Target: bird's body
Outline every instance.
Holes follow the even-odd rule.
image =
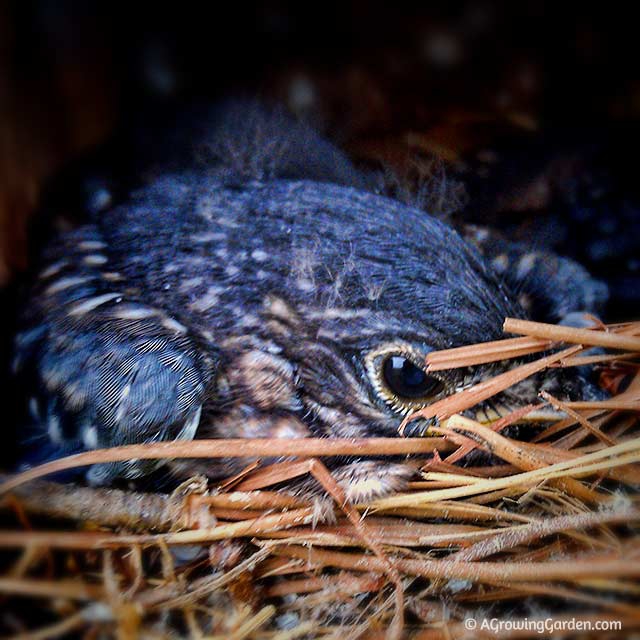
[[[299,125],[274,124],[273,116],[255,115],[255,121],[240,129],[220,126],[212,161],[204,167],[162,171],[120,205],[51,243],[34,285],[23,332],[17,338],[17,370],[33,382],[29,400],[37,434],[64,449],[92,448],[157,439],[220,437],[395,436],[405,414],[480,380],[487,368],[426,375],[423,358],[431,350],[501,338],[504,316],[526,316],[515,295],[480,253],[451,228],[422,211],[377,194],[337,151],[315,136],[301,144]],[[387,465],[394,473],[366,475],[352,497],[384,492],[407,473],[400,465]],[[141,463],[94,467],[89,473],[92,481],[107,482],[116,476],[135,477],[147,470]],[[213,476],[229,472],[233,467],[227,462],[197,468]],[[530,400],[524,394],[506,399],[513,405]],[[351,478],[370,463],[353,462]],[[548,384],[562,387],[558,373]]]

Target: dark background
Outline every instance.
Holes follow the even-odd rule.
[[[73,214],[87,204],[86,176],[105,175],[111,185],[122,185],[135,175],[147,141],[162,142],[185,106],[233,95],[254,96],[281,103],[328,134],[363,165],[391,169],[412,188],[430,180],[442,196],[427,198],[427,204],[438,213],[497,226],[512,235],[575,257],[610,284],[612,295],[608,319],[636,317],[640,306],[640,229],[637,188],[640,94],[636,49],[637,23],[622,3],[601,3],[596,9],[584,3],[466,1],[411,4],[363,2],[323,3],[278,2],[244,3],[81,2],[41,0],[0,3],[0,285],[10,283],[28,267],[28,220],[36,210],[56,208]]]

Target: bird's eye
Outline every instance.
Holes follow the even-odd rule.
[[[399,355],[392,355],[383,362],[383,376],[385,384],[393,394],[402,399],[415,399],[424,398],[432,395],[442,387],[442,383],[435,378],[428,375],[425,371],[414,364],[406,357]]]
[[[429,375],[421,364],[425,361],[426,347],[413,345],[402,341],[395,341],[380,345],[366,354],[364,362],[367,373],[377,399],[381,400],[394,411],[403,415],[424,407],[435,400],[445,387],[444,381],[438,376]]]

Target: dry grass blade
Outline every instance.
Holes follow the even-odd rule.
[[[258,458],[267,457],[296,457],[311,458],[321,456],[347,456],[351,455],[366,456],[419,454],[430,453],[434,450],[449,450],[452,446],[441,438],[418,438],[408,439],[386,438],[338,439],[315,438],[295,439],[231,439],[158,442],[121,446],[108,449],[99,449],[68,456],[36,467],[6,480],[0,486],[1,495],[26,482],[51,474],[88,465],[137,459],[215,458],[236,457]]]
[[[581,350],[581,346],[575,346],[549,356],[544,357],[534,362],[522,365],[488,380],[450,396],[408,416],[403,422],[400,428],[400,434],[403,435],[407,424],[413,420],[420,418],[427,420],[433,418],[442,419],[470,408],[488,399],[521,381],[543,370],[552,364]]]
[[[106,611],[96,609],[103,609],[95,605],[88,605],[86,608],[68,617],[57,623],[49,625],[32,632],[22,633],[14,636],[9,640],[50,640],[61,637],[68,637],[72,634],[96,619],[107,619]]]
[[[418,503],[414,506],[406,507],[396,507],[384,508],[377,506],[377,510],[389,515],[395,515],[409,518],[411,522],[426,518],[444,518],[448,520],[457,520],[467,522],[494,522],[503,524],[522,523],[528,523],[532,521],[531,517],[513,512],[468,502],[440,500],[433,503]],[[372,505],[358,505],[359,510],[369,510]]]
[[[529,413],[535,407],[532,405],[528,405],[514,411],[500,419],[490,425],[491,430],[498,432],[521,419]],[[476,445],[477,444],[473,443],[469,445],[462,445],[459,449],[448,456],[444,462],[449,464],[453,464],[461,459],[475,449]]]
[[[543,468],[547,465],[566,460],[576,459],[577,455],[557,448],[512,440],[502,436],[494,430],[463,416],[456,415],[449,419],[448,426],[453,429],[473,434],[487,451],[511,463],[518,468],[526,471]],[[606,498],[604,496],[585,486],[572,478],[561,478],[553,482],[569,495],[577,497],[587,503],[598,503]]]
[[[503,529],[493,529],[469,525],[413,523],[411,527],[407,527],[406,521],[393,518],[372,518],[367,519],[368,529],[382,544],[407,548],[420,546],[447,547],[453,545],[467,546],[479,540],[494,535]],[[355,535],[352,527],[342,523],[334,525],[326,525],[313,528],[298,528],[293,532],[280,531],[266,534],[264,538],[277,539],[286,539],[299,544],[302,540],[312,544],[322,544],[326,546],[362,546],[362,541]]]
[[[522,470],[540,469],[547,465],[553,464],[565,460],[575,460],[580,454],[574,451],[570,451],[558,446],[552,446],[527,442],[515,441],[497,434],[494,430],[482,424],[461,416],[454,416],[447,422],[451,427],[475,434],[485,445],[486,449]],[[571,495],[576,495],[588,502],[599,502],[607,499],[601,494],[597,494],[585,487],[579,486],[571,478],[566,478],[561,481],[561,487]],[[605,471],[604,475],[611,477],[622,483],[633,485],[640,485],[640,474],[638,469],[619,467],[613,467]],[[612,441],[608,446],[614,446],[616,442]],[[587,431],[593,434],[593,427]]]
[[[559,400],[547,392],[542,390],[539,395],[551,403],[554,406],[568,415],[590,432],[607,445],[612,446],[616,444],[615,440],[602,432],[584,417],[575,411],[566,403]]]
[[[255,518],[232,523],[220,523],[216,526],[211,528],[200,528],[192,530],[163,534],[122,535],[118,536],[118,542],[125,545],[140,544],[155,544],[159,542],[163,542],[168,545],[191,545],[258,535],[266,532],[279,530],[313,523],[318,516],[313,506],[269,515],[260,515]]]
[[[254,473],[249,477],[243,480],[236,488],[241,491],[252,491],[268,487],[286,480],[290,480],[305,474],[309,473],[309,461],[301,461],[299,462],[292,462],[276,463],[269,466]]]
[[[0,531],[0,548],[28,548],[33,547],[53,549],[97,549],[113,547],[130,547],[129,543],[124,541],[117,535],[101,532],[79,531],[53,531]]]
[[[559,433],[565,431],[577,423],[578,421],[573,418],[569,417],[558,421],[531,439],[531,442],[535,443],[546,440]],[[593,410],[585,413],[584,418],[590,419],[602,415],[603,412]]]
[[[585,475],[606,470],[613,466],[619,466],[640,462],[640,438],[634,439],[600,451],[531,471],[505,478],[489,479],[483,480],[472,485],[438,490],[427,492],[419,492],[408,495],[399,495],[373,501],[368,505],[372,509],[383,509],[412,506],[425,502],[434,502],[475,495],[508,488],[530,486],[536,483],[560,477]]]
[[[565,402],[566,406],[576,410],[593,410],[598,409],[605,410],[640,411],[640,398],[628,399],[620,399],[620,397],[616,397],[608,400],[598,401],[577,401]]]
[[[585,356],[575,356],[561,360],[558,364],[552,366],[567,367],[574,367],[596,364],[600,364],[621,361],[619,362],[626,361],[640,357],[639,352],[624,352],[626,353]]]
[[[103,590],[100,586],[84,583],[77,580],[37,580],[25,578],[0,578],[0,593],[11,594],[16,594],[33,597],[66,598],[73,600],[90,601],[99,599],[103,594]]]
[[[329,591],[339,595],[352,595],[380,590],[384,584],[383,579],[378,575],[365,576],[361,577],[355,574],[347,572],[341,572],[336,576],[314,577],[280,582],[267,589],[266,595],[271,597],[320,591]]]
[[[516,334],[559,342],[564,342],[592,346],[599,346],[626,351],[640,352],[640,338],[625,334],[606,332],[596,329],[581,329],[512,318],[506,318],[502,329],[507,333]]]
[[[640,375],[633,360],[640,352],[574,357],[595,339],[640,338],[640,322],[588,330],[589,343],[572,330],[538,338],[531,335],[429,354],[435,369],[468,366],[532,354],[574,338],[576,345],[535,360],[435,404],[418,415],[443,418],[432,430],[445,436],[428,438],[212,440],[124,447],[69,457],[18,476],[0,476],[3,515],[12,524],[0,533],[0,548],[13,557],[0,588],[10,605],[34,598],[60,620],[22,635],[37,640],[69,635],[165,638],[280,640],[299,638],[399,638],[412,631],[402,626],[405,609],[433,626],[415,630],[414,638],[463,638],[466,632],[460,620],[482,611],[507,618],[510,602],[526,598],[535,603],[551,598],[625,620],[625,632],[640,623],[637,601],[640,575],[640,499],[635,492],[640,483],[640,442],[638,414],[629,410],[640,409]],[[193,477],[168,495],[66,485],[36,479],[41,475],[72,467],[140,458],[246,457],[244,470],[215,484]],[[540,405],[522,407],[487,425],[459,414],[547,367],[580,365],[598,362],[614,397],[596,402],[566,402],[546,394]],[[316,456],[399,456],[412,455],[406,463],[419,473],[397,493],[355,506],[348,503],[345,490]],[[539,410],[549,403],[566,415],[533,438],[516,441],[506,427],[542,417],[557,421],[558,411]],[[299,483],[284,490],[273,488],[308,473],[317,480],[334,502],[297,494]],[[442,597],[448,601],[452,619],[440,622]],[[274,456],[281,461],[262,467],[261,459]],[[297,620],[291,628],[277,628],[284,621]],[[467,467],[455,465],[473,452]]]
[[[236,508],[248,510],[284,509],[297,508],[304,506],[310,506],[310,500],[274,491],[252,491],[248,492],[240,491],[235,491],[228,493],[215,493],[207,495],[196,495],[188,496],[191,502],[196,504],[205,504],[212,508]]]
[[[524,338],[511,338],[432,352],[426,355],[427,371],[436,371],[464,367],[498,361],[532,354],[547,350],[553,346],[554,342],[537,338],[522,337]]]
[[[519,469],[528,470],[536,469],[565,460],[574,459],[576,455],[544,445],[536,445],[507,438],[499,434],[495,430],[463,416],[457,415],[451,417],[447,423],[448,430],[454,430],[473,435],[480,445],[504,460],[509,462]]]
[[[208,640],[242,640],[250,636],[252,632],[262,627],[273,617],[276,612],[274,605],[268,605],[261,609],[257,614],[246,621],[229,635],[218,635],[210,636]]]
[[[539,595],[556,598],[561,598],[565,601],[573,601],[588,605],[593,609],[605,609],[612,613],[616,613],[636,618],[640,623],[640,608],[633,605],[629,605],[619,602],[612,602],[576,589],[570,589],[553,585],[529,583],[515,583],[508,585],[513,589],[529,596]]]
[[[248,558],[231,569],[207,580],[201,580],[199,584],[191,586],[185,594],[167,599],[162,599],[154,598],[153,606],[160,607],[165,610],[167,609],[178,608],[186,605],[195,603],[198,599],[221,588],[237,579],[242,574],[253,569],[270,555],[270,550],[264,546]],[[148,607],[152,604],[146,594],[141,594],[137,600],[141,603]],[[153,591],[150,596],[154,596]]]
[[[399,640],[402,635],[404,624],[404,589],[401,577],[398,571],[388,559],[380,543],[348,500],[345,491],[333,478],[321,461],[313,460],[309,470],[325,489],[336,501],[352,524],[356,532],[363,541],[373,552],[380,565],[380,571],[386,574],[394,585],[395,607],[394,615],[388,630],[387,637],[391,640]]]

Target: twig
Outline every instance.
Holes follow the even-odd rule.
[[[169,504],[169,496],[164,494],[142,493],[112,489],[82,487],[77,485],[43,481],[34,481],[27,487],[18,485],[12,490],[12,495],[20,500],[21,506],[30,513],[56,518],[77,520],[109,526],[135,529],[166,530],[178,524],[177,519],[180,510],[177,504]],[[0,473],[0,482],[11,482],[12,477]]]
[[[521,545],[526,545],[537,539],[563,531],[585,529],[595,527],[605,523],[611,524],[625,523],[640,519],[640,512],[629,510],[615,512],[589,513],[561,516],[536,522],[500,533],[488,539],[480,541],[468,548],[456,552],[453,556],[449,556],[449,560],[469,561],[482,559]]]
[[[576,581],[589,578],[636,577],[640,576],[640,563],[631,563],[628,559],[617,556],[608,555],[603,557],[593,556],[548,562],[527,563],[523,562],[464,562],[445,560],[416,560],[391,557],[391,561],[398,570],[405,574],[432,579],[455,579],[481,582],[512,581],[516,582],[543,581]],[[290,545],[286,547],[272,547],[272,554],[305,560],[309,566],[314,568],[329,566],[349,570],[376,572],[382,570],[382,564],[378,558],[370,555],[310,549]]]

